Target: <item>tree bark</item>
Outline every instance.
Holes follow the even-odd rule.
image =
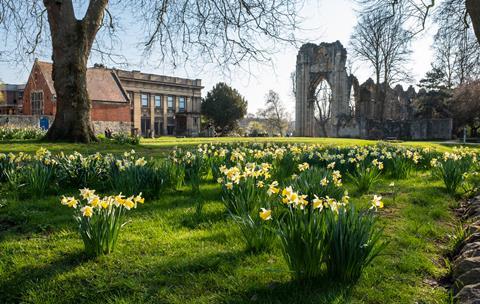
[[[466,4],[467,12],[469,13],[476,36],[479,43],[480,43],[480,1],[478,0],[466,0]]]
[[[109,0],[91,0],[85,16],[82,20],[76,20],[71,0],[43,0],[47,10],[52,42],[52,53],[53,67],[52,74],[57,100],[55,119],[46,136],[46,140],[57,141],[70,141],[87,143],[97,141],[93,131],[91,120],[91,102],[88,95],[87,86],[87,63],[93,42],[103,20],[103,13]]]

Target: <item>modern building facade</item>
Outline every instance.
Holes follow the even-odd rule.
[[[0,115],[17,115],[22,113],[23,102],[23,98],[24,94],[25,84],[0,84]]]
[[[189,79],[159,75],[142,73],[138,71],[134,71],[114,70],[127,94],[131,102],[131,122],[132,130],[146,137],[154,137],[167,135],[184,136],[198,136],[200,129],[201,89],[203,89],[200,79]]]

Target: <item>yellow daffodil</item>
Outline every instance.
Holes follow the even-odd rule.
[[[141,193],[134,198],[134,202],[137,204],[138,203],[142,204],[144,203],[144,199],[141,195],[143,194]]]
[[[90,206],[85,206],[80,209],[80,212],[81,210],[83,216],[86,217],[92,217],[93,215],[93,208]]]
[[[273,194],[275,194],[279,192],[278,186],[278,182],[277,181],[273,181],[269,186],[269,190],[268,188],[267,193],[270,197]]]
[[[380,208],[380,209],[384,207],[384,205],[382,201],[382,196],[374,195],[374,196],[371,202],[372,206],[371,205],[370,209],[374,209],[376,210]]]
[[[95,191],[96,190],[91,190],[87,188],[83,188],[85,189],[80,189],[80,193],[83,199],[87,199],[94,195]]]
[[[62,204],[75,209],[76,207],[77,209],[78,201],[74,198],[76,197],[66,197],[64,196],[61,201]]]
[[[313,198],[312,204],[314,209],[319,209],[319,211],[322,211],[323,209],[323,200],[316,195],[314,195],[314,200]]]
[[[261,208],[261,211],[259,213],[260,218],[265,221],[272,219],[271,215],[272,213],[273,212],[269,209]]]
[[[309,164],[305,162],[306,163],[300,164],[299,163],[298,168],[300,172],[304,171],[308,169],[309,169]]]

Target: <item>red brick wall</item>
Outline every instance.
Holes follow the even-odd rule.
[[[44,95],[44,115],[55,115],[56,109],[56,105],[53,101],[53,96],[50,92],[47,82],[43,76],[38,66],[34,65],[24,92],[24,97],[23,114],[28,115],[32,115],[31,102],[31,92],[38,91],[43,91]],[[91,117],[93,121],[120,121],[131,122],[130,106],[129,103],[121,104],[97,102],[93,102]]]
[[[93,102],[91,117],[93,121],[120,121],[129,122],[131,121],[130,112],[130,106],[128,103],[122,104],[107,103],[97,102]]]
[[[43,91],[43,100],[44,104],[43,109],[44,115],[54,115],[56,106],[53,102],[53,96],[50,91],[47,83],[45,79],[38,66],[34,65],[25,88],[24,94],[23,107],[23,114],[28,115],[32,115],[31,102],[31,93],[35,91]]]

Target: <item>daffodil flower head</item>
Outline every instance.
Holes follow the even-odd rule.
[[[269,209],[261,208],[261,211],[259,213],[260,218],[265,221],[271,220],[272,218],[271,213],[272,215],[272,211]]]

